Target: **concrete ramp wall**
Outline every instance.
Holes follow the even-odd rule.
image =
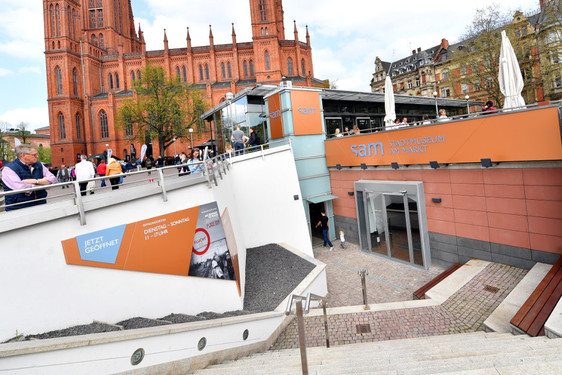
[[[0,299],[0,342],[20,334],[33,334],[99,321],[110,323],[137,316],[159,318],[171,313],[197,314],[203,311],[223,312],[242,308],[245,274],[245,248],[273,242],[284,242],[311,256],[312,252],[292,151],[289,145],[277,148],[234,158],[230,170],[211,189],[201,177],[186,176],[185,183],[175,181],[167,185],[175,187],[167,192],[168,201],[164,202],[160,193],[150,184],[104,192],[85,198],[87,225],[81,226],[76,214],[45,217],[52,209],[49,204],[0,214],[0,227],[9,227],[8,223],[21,222],[28,215],[33,225],[0,232]],[[236,284],[230,281],[67,265],[64,256],[61,241],[78,235],[150,218],[216,201],[221,213],[228,209],[237,245],[241,273],[242,299],[238,294]],[[202,180],[193,185],[194,177]]]

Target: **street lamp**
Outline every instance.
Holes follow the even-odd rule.
[[[177,156],[176,147],[176,137],[173,138],[174,148],[174,157]]]
[[[193,128],[189,128],[188,130],[190,134],[190,139],[191,147],[193,150],[193,130],[194,132]]]
[[[465,95],[465,97],[467,104],[467,114],[470,114],[469,101],[469,95]]]
[[[437,101],[437,95],[438,95],[437,91],[434,91],[433,94],[435,100],[436,116],[439,117],[439,113]]]

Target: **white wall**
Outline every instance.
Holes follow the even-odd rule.
[[[237,242],[243,285],[245,272],[246,248],[271,243],[284,242],[312,256],[305,215],[301,200],[293,201],[293,195],[300,193],[293,156],[290,148],[284,147],[265,152],[265,159],[259,154],[241,156],[223,178],[211,189],[204,183],[167,192],[169,201],[163,202],[161,195],[154,195],[93,210],[86,212],[87,226],[80,226],[76,215],[61,218],[6,232],[0,234],[0,316],[0,341],[13,337],[16,333],[35,334],[79,324],[88,324],[95,320],[113,323],[136,316],[156,318],[172,313],[196,314],[203,311],[223,312],[242,308],[242,300],[238,295],[235,283],[228,281],[66,265],[60,240],[102,229],[141,220],[210,202],[217,201],[221,213],[228,207]],[[0,214],[0,225],[13,214],[21,215],[24,210]],[[110,197],[115,201],[119,194],[126,194],[126,189],[120,189]],[[30,215],[36,215],[42,208],[28,208]]]

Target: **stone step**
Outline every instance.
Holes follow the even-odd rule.
[[[455,335],[457,340],[430,346],[424,338],[351,345],[329,348],[311,348],[307,350],[310,374],[363,374],[383,373],[418,374],[471,371],[476,374],[483,373],[498,366],[508,368],[514,364],[526,366],[530,369],[538,366],[555,367],[560,360],[560,353],[562,349],[562,341],[543,338],[528,338],[506,334],[488,334],[474,333],[472,334]],[[300,361],[300,351],[296,349],[263,353],[247,358],[214,366],[194,373],[203,375],[228,374],[301,374]],[[405,346],[405,341],[411,345]]]

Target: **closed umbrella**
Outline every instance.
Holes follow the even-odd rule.
[[[395,102],[393,88],[390,76],[387,74],[385,81],[385,115],[384,119],[385,127],[388,127],[393,125],[396,118],[395,106]]]
[[[503,109],[525,106],[525,101],[521,95],[524,85],[524,83],[520,68],[514,51],[505,31],[501,31],[502,40],[500,53],[499,76],[499,83],[500,89],[505,98]]]

